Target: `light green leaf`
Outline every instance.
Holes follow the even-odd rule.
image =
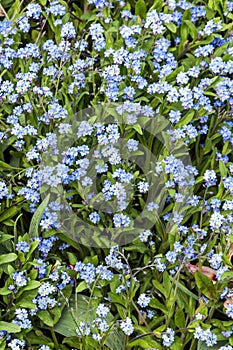
[[[0,321],[0,331],[3,331],[4,330],[10,333],[17,333],[21,331],[21,328],[17,325],[15,324],[2,321]]]
[[[138,0],[136,3],[135,8],[135,12],[136,16],[138,16],[144,19],[146,19],[147,10],[145,1],[143,0]]]
[[[180,328],[184,328],[185,326],[185,317],[184,312],[180,309],[178,309],[175,313],[175,322],[176,326]]]
[[[173,33],[176,33],[177,29],[176,25],[172,22],[165,24],[168,29]]]
[[[15,170],[19,170],[22,168],[18,168],[11,166],[11,165],[4,162],[0,160],[0,167],[4,168],[8,170],[12,170],[10,171]]]
[[[137,131],[140,135],[143,135],[142,129],[140,125],[141,124],[134,124],[136,125],[132,125],[132,128]]]
[[[4,254],[0,255],[0,265],[12,262],[16,260],[17,259],[17,255],[14,253],[7,253],[9,254]]]
[[[189,32],[191,36],[194,39],[192,40],[196,40],[198,36],[198,34],[196,26],[189,20],[186,20],[184,21],[187,26],[188,26],[189,30]]]
[[[75,265],[77,261],[77,259],[75,255],[76,254],[74,254],[70,252],[67,253],[69,261],[69,262],[71,265]]]
[[[86,281],[81,281],[83,282],[80,282],[76,288],[76,293],[79,293],[87,289],[87,285]]]
[[[26,291],[38,288],[41,284],[39,281],[36,281],[30,280],[27,285],[27,286],[24,287],[20,290],[22,291]]]
[[[219,168],[221,176],[222,177],[228,176],[227,175],[228,171],[226,166],[224,162],[221,160],[219,160]]]
[[[37,313],[37,315],[44,323],[45,324],[50,327],[53,327],[54,325],[53,319],[52,318],[50,314],[47,310],[39,310]]]
[[[41,218],[48,204],[50,196],[50,194],[49,193],[46,197],[38,207],[31,220],[31,221],[28,234],[30,238],[37,237],[39,236],[38,232],[38,228],[40,223]]]
[[[145,337],[135,340],[134,341],[129,343],[128,346],[129,347],[131,348],[135,346],[135,347],[139,346],[144,349],[162,349],[161,345],[157,342],[150,336],[146,336],[148,337]]]

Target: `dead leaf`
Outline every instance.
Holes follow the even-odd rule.
[[[228,257],[228,258],[230,262],[233,256],[233,245],[232,243],[229,250]]]
[[[233,304],[233,299],[231,298],[227,298],[224,303],[224,307],[226,308],[231,304]]]
[[[4,10],[1,4],[0,7],[0,17],[5,17],[6,15]]]
[[[198,271],[208,277],[212,280],[213,284],[217,282],[215,280],[216,276],[216,272],[215,270],[211,268],[206,266],[202,266],[201,269],[199,266],[190,264],[186,264],[187,269],[193,274],[197,271]]]

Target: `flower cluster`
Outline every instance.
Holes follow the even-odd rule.
[[[233,145],[233,68],[232,1],[195,2],[183,0],[168,0],[164,2],[108,0],[85,0],[76,5],[73,1],[38,0],[25,4],[4,0],[0,6],[0,69],[0,165],[1,169],[0,190],[0,273],[5,285],[0,288],[0,299],[5,328],[0,333],[0,348],[14,350],[30,348],[41,350],[59,348],[60,338],[64,349],[80,346],[91,350],[106,346],[111,349],[129,346],[155,348],[181,348],[179,333],[186,347],[215,346],[220,341],[226,341],[221,350],[232,350],[233,295],[231,284],[232,271],[233,177],[232,149]],[[63,323],[67,316],[70,324],[68,332]]]

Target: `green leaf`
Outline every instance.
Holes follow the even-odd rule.
[[[11,18],[15,16],[15,14],[17,14],[19,12],[20,8],[20,0],[15,0],[14,5],[10,7],[10,8],[7,14],[8,14],[9,18]]]
[[[175,323],[178,328],[185,328],[185,317],[184,312],[180,309],[178,309],[175,313]]]
[[[165,24],[168,29],[173,33],[176,33],[177,29],[176,25],[172,22]]]
[[[6,341],[1,340],[0,345],[0,350],[5,350],[6,346]]]
[[[15,324],[2,321],[0,321],[0,331],[3,331],[4,330],[10,333],[17,333],[21,331],[21,328],[17,325]]]
[[[110,292],[109,295],[111,299],[112,302],[115,303],[119,304],[125,307],[126,307],[126,303],[123,299],[123,298],[119,296],[114,293]]]
[[[184,23],[188,26],[189,30],[189,32],[191,36],[194,39],[192,40],[196,40],[198,36],[198,34],[196,26],[189,20],[185,20]]]
[[[82,292],[82,291],[87,289],[87,285],[86,281],[81,281],[83,282],[80,282],[76,288],[76,293],[78,293]]]
[[[182,340],[178,337],[175,337],[175,340],[170,347],[171,350],[183,350],[183,344]]]
[[[69,261],[69,262],[71,265],[75,265],[77,263],[77,259],[75,255],[76,254],[74,254],[70,252],[67,253]]]
[[[7,253],[9,254],[4,254],[0,255],[0,265],[12,262],[16,260],[17,259],[17,255],[14,253]]]
[[[63,343],[63,344],[67,344],[72,347],[76,347],[77,346],[77,342],[79,342],[79,338],[78,336],[74,336],[72,337],[68,337],[64,338]]]
[[[24,287],[20,290],[22,291],[26,291],[38,288],[41,284],[39,281],[36,281],[30,280],[27,285],[27,286]]]
[[[123,332],[119,331],[113,331],[115,332],[110,332],[107,336],[106,341],[106,345],[112,350],[124,350],[125,348],[124,342],[125,336]]]
[[[207,6],[205,7],[206,11],[206,16],[208,20],[212,19],[215,15],[215,13],[212,8],[211,8]]]
[[[210,347],[207,346],[204,342],[200,341],[198,341],[198,343],[197,350],[209,350],[210,348]],[[228,342],[224,342],[226,341],[222,342],[219,342],[214,346],[211,347],[211,349],[212,350],[219,350],[219,348],[223,346],[227,346],[228,344]]]
[[[96,20],[96,14],[92,13],[94,12],[88,11],[84,13],[81,17],[81,19],[82,19],[88,22],[95,20]]]
[[[29,252],[27,254],[27,261],[29,258],[32,254],[37,248],[39,244],[39,243],[38,239],[37,241],[35,241],[31,244]]]
[[[152,349],[150,348],[158,349],[162,349],[161,345],[152,338],[152,337],[147,336],[142,338],[141,338],[129,343],[128,346],[129,347],[139,346],[144,349]]]
[[[15,170],[19,170],[22,168],[16,168],[12,166],[11,165],[4,162],[0,160],[0,167],[4,168],[8,170],[12,170],[10,171]]]
[[[37,313],[37,315],[44,323],[45,324],[50,327],[53,327],[54,326],[54,322],[50,314],[47,310],[39,310]]]
[[[75,313],[76,311],[76,306],[74,300],[70,300],[69,307],[64,309],[62,315],[61,319],[59,321],[55,326],[55,331],[60,334],[67,337],[75,336],[76,334],[75,329],[76,331],[77,325],[74,321],[71,314],[70,310],[72,307]],[[77,299],[78,318],[78,322],[87,318],[88,321],[92,321],[93,317],[94,317],[93,312],[89,311],[88,313],[88,304],[89,298],[80,294],[78,294],[76,299]]]
[[[32,41],[36,41],[40,34],[40,32],[36,30],[32,30],[31,35]]]
[[[163,6],[163,2],[160,0],[154,0],[153,2],[153,6],[148,10],[150,11],[154,9],[158,10],[156,11],[159,12],[161,11]]]
[[[53,323],[56,324],[59,320],[61,317],[62,309],[60,308],[62,307],[56,306],[50,310],[50,312],[53,316]]]
[[[178,126],[179,128],[185,125],[186,125],[192,120],[195,113],[194,110],[190,110],[190,111],[186,113],[184,117],[182,118],[181,119],[177,124],[177,128]]]
[[[219,14],[222,14],[222,9],[224,12],[225,7],[224,5],[224,1],[220,0],[209,0],[208,3],[208,7],[211,9],[215,10],[219,12]]]
[[[77,302],[77,316],[78,314],[77,324],[74,320],[69,309],[73,309],[76,313],[76,305],[74,300],[75,298],[72,299],[69,304],[69,308],[64,308],[62,315],[60,319],[54,328],[57,333],[61,334],[66,337],[73,337],[78,334],[76,334],[76,329],[78,323],[82,321],[91,323],[95,317],[93,310],[95,308],[94,303],[94,299],[91,301],[89,297],[79,294],[76,296]],[[108,334],[105,342],[108,347],[112,350],[123,350],[125,349],[124,345],[124,341],[125,337],[124,333],[120,331],[118,332],[115,331]],[[106,319],[109,324],[114,318],[110,313]],[[89,303],[89,308],[87,307]]]
[[[39,236],[38,232],[38,228],[40,223],[40,221],[45,209],[46,209],[48,203],[49,201],[50,195],[49,193],[46,197],[38,207],[31,220],[31,221],[28,234],[30,238],[37,237]]]
[[[21,206],[13,206],[1,213],[0,218],[0,222],[4,222],[4,221],[9,219],[15,216],[17,213],[21,208]]]
[[[156,280],[153,280],[152,283],[155,287],[156,288],[166,297],[164,298],[168,298],[169,296],[169,290],[166,290],[166,288]]]
[[[0,295],[7,295],[12,293],[12,291],[8,289],[9,288],[5,286],[1,288],[0,289]]]
[[[221,160],[219,160],[219,168],[221,176],[222,177],[228,176],[227,175],[228,171],[226,166],[224,162]]]
[[[138,0],[136,3],[135,8],[135,12],[136,16],[138,16],[144,19],[146,19],[147,9],[146,4],[144,0]]]
[[[181,43],[184,44],[184,41],[185,43],[188,37],[189,32],[186,24],[184,23],[182,23],[180,28],[181,38]]]
[[[164,314],[167,314],[168,311],[165,305],[164,305],[156,299],[152,299],[150,303],[150,305],[153,309],[154,308],[161,310]]]
[[[130,126],[125,129],[131,129],[132,128],[138,132],[136,133],[140,133],[138,134],[143,135],[143,132],[141,127],[140,124],[137,124]]]
[[[0,244],[2,244],[2,243],[7,241],[15,237],[12,235],[6,234],[2,234],[0,237],[1,237],[0,240]]]
[[[216,293],[215,288],[210,278],[198,271],[194,273],[194,275],[197,286],[202,293],[206,296],[211,299],[215,299],[216,297]]]
[[[36,307],[35,303],[34,303],[31,301],[23,300],[16,303],[17,308],[18,307],[26,308],[30,309],[34,309]]]

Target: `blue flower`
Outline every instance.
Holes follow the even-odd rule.
[[[137,186],[140,193],[144,193],[148,192],[149,188],[149,183],[145,181],[140,181]]]
[[[46,10],[47,13],[50,14],[51,14],[56,17],[57,16],[61,16],[65,15],[66,11],[66,10],[65,6],[61,5],[57,0],[55,0],[51,2],[49,7]]]
[[[200,326],[196,327],[194,334],[194,338],[202,341],[205,342],[206,345],[210,347],[215,345],[216,343],[217,345],[217,336],[208,329],[204,330]]]
[[[4,199],[2,198],[7,197],[9,196],[9,191],[4,181],[1,180],[0,183],[0,199]]]
[[[15,285],[19,287],[22,287],[27,285],[27,281],[28,281],[27,277],[25,275],[26,271],[24,270],[25,271],[17,272],[12,273],[12,277]]]
[[[108,315],[109,311],[109,307],[104,305],[102,302],[101,304],[99,304],[96,310],[96,313],[99,317],[104,318]]]
[[[41,6],[38,4],[33,3],[29,3],[27,6],[26,15],[27,17],[35,19],[39,19],[40,17],[40,15],[42,11]]]
[[[28,243],[24,241],[21,241],[17,243],[16,246],[16,250],[18,250],[25,253],[29,252],[29,250],[30,248]]]
[[[92,223],[97,224],[99,221],[100,223],[100,217],[98,213],[96,212],[94,212],[89,215],[89,219],[90,219]]]
[[[175,331],[171,328],[167,328],[166,332],[162,333],[162,337],[163,345],[166,347],[170,347],[174,341],[175,339]]]
[[[151,300],[151,297],[146,295],[147,294],[143,293],[139,296],[137,303],[143,308],[147,307],[149,304]]]
[[[117,227],[127,227],[129,226],[131,221],[129,217],[123,214],[115,214],[113,217],[113,222],[116,228]]]
[[[76,37],[76,32],[74,26],[72,22],[68,22],[62,26],[61,31],[61,36],[62,38],[66,38],[71,39]]]
[[[15,349],[19,350],[24,349],[26,345],[26,342],[23,340],[17,339],[13,339],[6,345],[8,346],[13,350],[17,350]]]
[[[125,320],[126,321],[121,321],[121,322],[120,326],[123,332],[127,335],[131,335],[134,331],[134,327],[132,321],[128,316]]]
[[[215,185],[217,180],[216,174],[214,170],[206,170],[203,176],[204,182],[205,180],[205,185],[208,187]]]

